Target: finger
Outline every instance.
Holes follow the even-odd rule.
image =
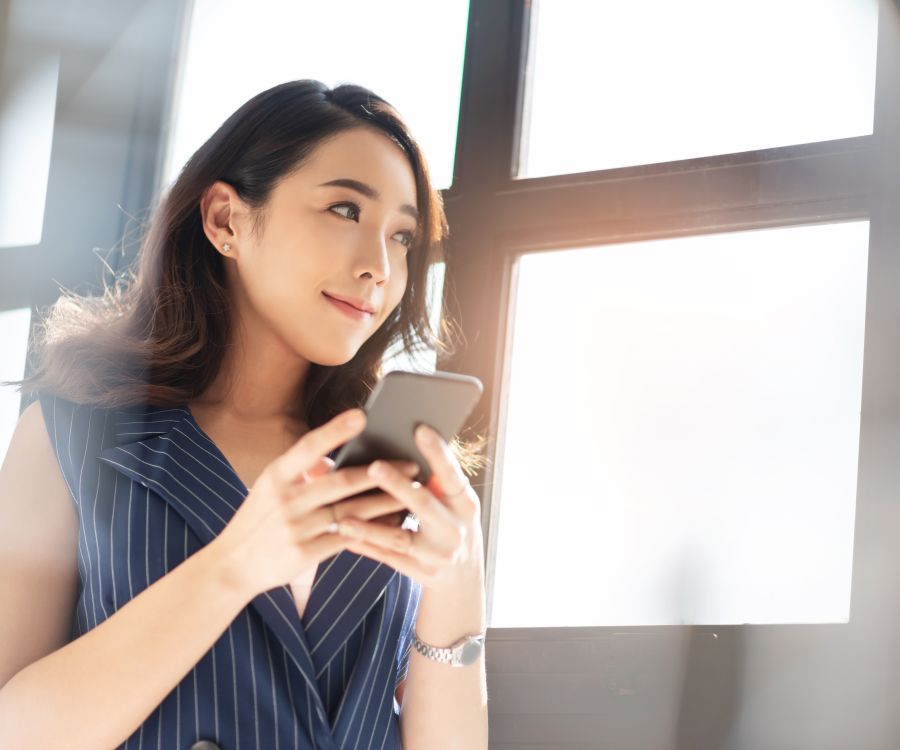
[[[438,431],[423,423],[418,426],[415,433],[415,438],[417,446],[427,460],[432,471],[432,478],[429,482],[429,488],[434,481],[437,486],[433,488],[438,498],[454,511],[467,517],[471,511],[474,493],[466,476],[453,453]]]
[[[408,478],[397,471],[391,466],[379,460],[369,466],[369,471],[377,481],[378,486],[396,497],[419,518],[423,524],[436,529],[448,526],[455,526],[455,519],[450,510],[419,482],[410,482]]]
[[[356,408],[347,410],[324,424],[307,432],[292,446],[268,466],[272,478],[277,484],[286,485],[296,480],[303,472],[307,472],[322,458],[361,432],[366,425],[366,413],[361,409]]]
[[[342,503],[333,503],[306,513],[299,512],[296,508],[291,508],[288,512],[288,520],[294,530],[294,540],[299,541],[304,541],[325,533],[333,534],[338,530],[330,528],[345,518],[357,518],[365,521],[383,514],[396,511],[400,503],[389,495],[382,495],[373,499],[365,505],[358,505],[355,513],[351,516],[345,511],[338,513],[337,509]]]
[[[358,494],[364,491],[377,487],[377,481],[368,475],[366,466],[344,468],[316,478],[309,482],[291,485],[283,489],[284,500],[291,506],[290,511],[293,517],[299,517],[317,508]],[[404,468],[406,472],[418,471],[418,467],[410,463]],[[406,476],[401,472],[397,471],[400,476]],[[392,465],[392,470],[396,470]]]
[[[309,512],[301,513],[295,507],[288,510],[288,518],[293,527],[295,540],[302,541],[326,533],[335,533],[329,530],[332,524],[341,521],[345,518],[356,518],[366,520],[403,508],[402,504],[390,495],[383,494],[368,497],[363,501],[346,501],[326,505]],[[352,503],[352,511],[345,508]],[[342,510],[338,511],[339,506]]]
[[[304,482],[314,477],[323,476],[334,470],[335,461],[327,456],[321,456],[312,468],[302,473],[301,478]],[[419,471],[418,466],[415,462],[400,460],[393,461],[403,472],[413,476]]]
[[[451,551],[437,550],[417,533],[406,529],[390,527],[382,524],[354,519],[346,519],[340,522],[339,532],[344,536],[362,541],[382,549],[429,564],[443,565],[451,560]]]
[[[381,492],[375,495],[370,495],[350,500],[342,500],[332,505],[336,516],[339,521],[348,517],[362,518],[366,520],[388,514],[406,510],[405,506],[396,498],[388,493]]]
[[[415,558],[385,549],[365,541],[348,539],[345,543],[347,550],[356,554],[362,555],[383,563],[405,575],[426,584],[430,582],[438,572],[437,568]]]
[[[331,471],[334,464],[334,461],[326,456],[322,456],[308,471],[301,473],[301,479],[304,481],[308,481],[312,478],[320,476],[323,476]]]
[[[393,528],[357,519],[348,518],[340,521],[339,533],[350,538],[362,540],[377,545],[381,548],[406,555],[424,559],[427,553],[420,544],[418,549],[415,548],[413,537],[414,532],[405,529]]]
[[[328,558],[348,548],[348,544],[354,541],[337,533],[325,533],[318,536],[305,540],[301,540],[303,545],[304,551],[311,557],[318,562]]]

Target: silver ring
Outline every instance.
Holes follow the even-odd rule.
[[[327,528],[327,532],[333,534],[339,532],[339,524],[336,517],[335,509],[333,504],[329,505],[333,521],[329,525]]]

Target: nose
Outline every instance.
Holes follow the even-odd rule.
[[[390,277],[390,258],[388,250],[388,241],[380,234],[366,240],[364,247],[360,252],[356,270],[357,277],[368,274],[374,278],[377,284]]]

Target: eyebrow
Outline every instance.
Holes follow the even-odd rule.
[[[380,193],[373,187],[365,183],[355,179],[349,178],[338,178],[321,184],[317,187],[329,187],[331,186],[347,188],[355,191],[370,199],[377,201],[380,197]],[[419,213],[415,207],[409,204],[402,204],[399,210],[418,221],[419,217]]]

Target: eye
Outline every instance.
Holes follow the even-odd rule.
[[[361,208],[353,202],[342,202],[344,203],[335,204],[329,207],[329,210],[333,211],[336,209],[349,209],[352,216],[340,214],[346,218],[358,222]],[[401,242],[408,250],[414,243],[414,231],[404,230],[396,233],[404,238]]]
[[[402,236],[406,242],[401,242],[408,250],[413,244],[414,240],[414,236],[413,232],[409,231],[403,231],[396,233]]]
[[[354,219],[349,216],[345,216],[345,218],[349,218],[352,220],[357,221],[359,216],[360,210],[359,206],[357,204],[350,202],[343,203],[337,204],[329,207],[329,210],[332,210],[340,208],[349,208],[353,212],[354,212],[357,218]]]

